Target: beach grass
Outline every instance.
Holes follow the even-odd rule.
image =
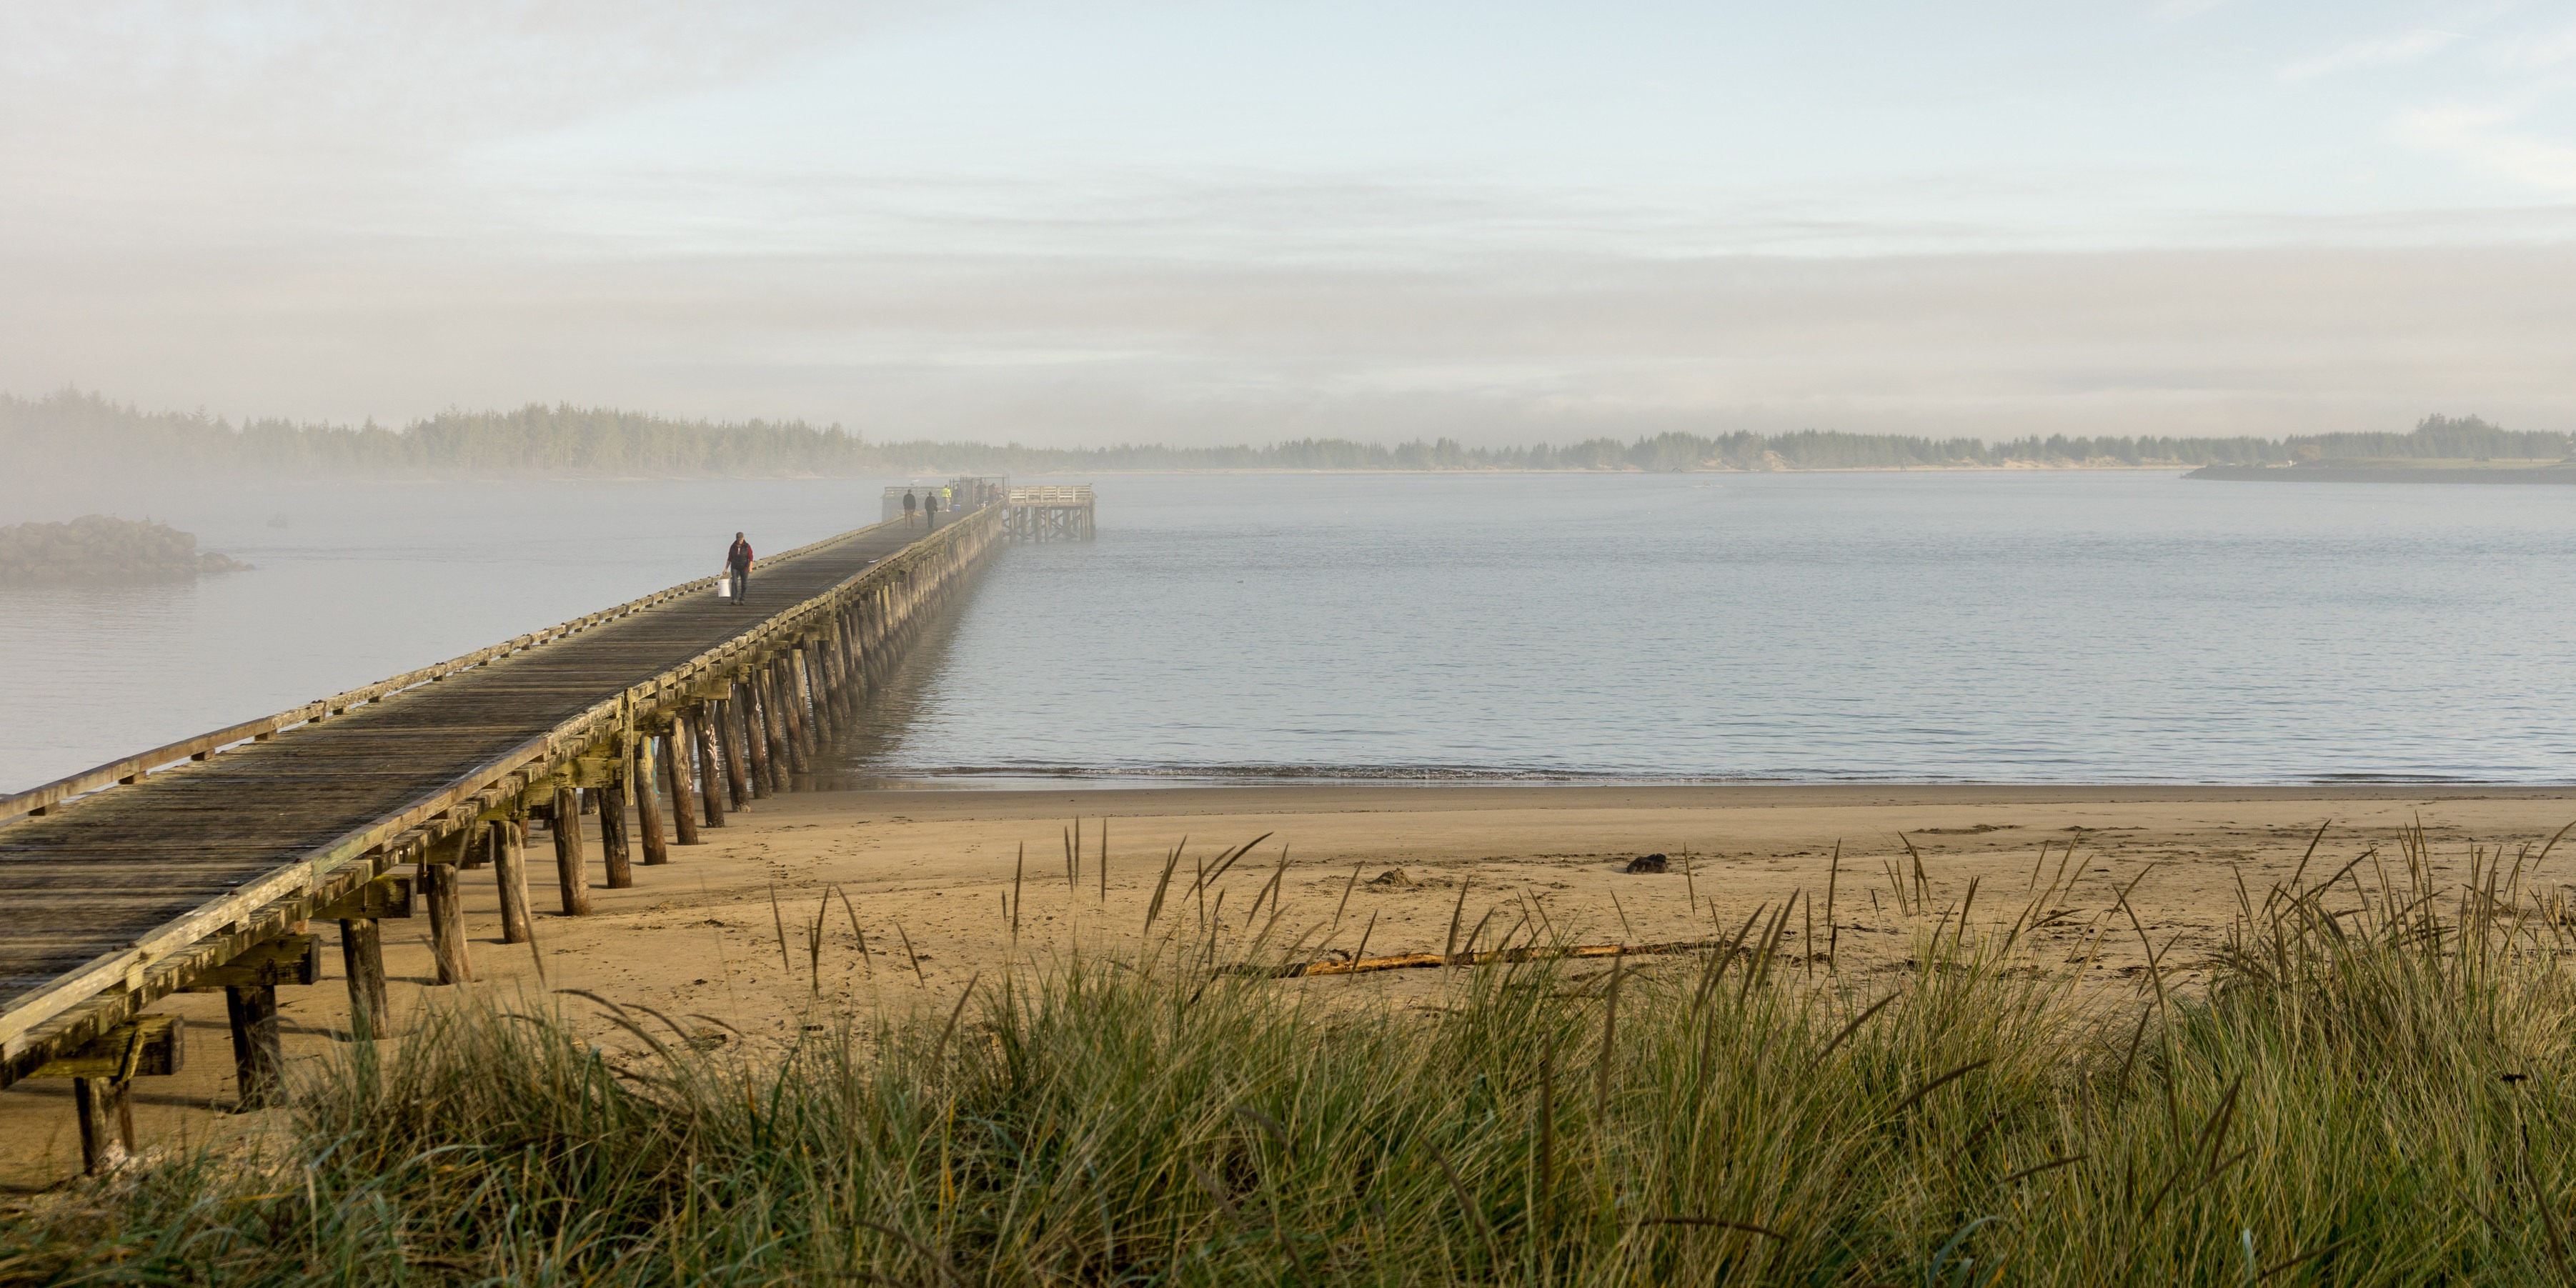
[[[1352,977],[1282,980],[1262,969],[1297,954],[1279,943],[1219,954],[1182,934],[1135,953],[1061,957],[976,986],[958,1006],[827,1022],[783,1057],[707,1046],[701,1022],[614,1008],[622,1051],[594,1049],[557,1017],[458,1003],[425,1014],[398,1057],[361,1045],[301,1085],[291,1130],[255,1143],[152,1159],[35,1202],[0,1224],[0,1281],[38,1283],[1648,1284],[2565,1284],[2576,1261],[2576,1118],[2567,909],[2529,878],[2532,861],[2481,853],[2468,883],[2435,887],[2419,837],[2397,853],[2314,857],[2298,879],[2244,898],[2228,948],[2189,991],[2167,985],[2168,960],[2110,986],[2027,933],[2050,903],[2036,890],[1971,931],[1969,908],[1923,905],[1910,967],[1860,980],[1782,948],[1795,913],[1774,907],[1690,956],[1580,963],[1544,957],[1445,972],[1441,987],[1397,1003]],[[2160,936],[2115,914],[2105,933]]]

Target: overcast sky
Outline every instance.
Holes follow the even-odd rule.
[[[408,3],[0,0],[0,389],[28,395],[74,384],[149,406],[392,423],[440,409],[572,400],[718,418],[807,417],[887,437],[926,434],[1058,443],[1449,434],[1481,442],[1802,427],[2004,436],[2029,432],[2219,434],[2403,428],[2428,411],[2478,412],[2517,428],[2576,429],[2576,4],[2230,0],[2079,4],[1161,3]]]

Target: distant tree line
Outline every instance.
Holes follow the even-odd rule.
[[[237,425],[205,413],[146,412],[73,389],[33,400],[0,394],[0,458],[18,468],[207,474],[296,473],[373,476],[493,476],[520,474],[615,476],[856,476],[935,471],[1012,474],[1154,470],[1575,470],[1677,472],[1719,470],[2260,464],[2349,457],[2559,459],[2572,451],[2565,433],[2507,431],[2476,417],[2427,416],[2411,433],[2335,433],[2282,439],[2034,436],[2001,442],[1810,430],[1774,435],[1741,431],[1711,436],[1674,432],[1629,441],[1606,437],[1562,445],[1471,448],[1449,437],[1391,445],[1309,438],[1258,446],[1178,447],[1146,444],[1074,449],[923,440],[869,441],[840,427],[791,422],[683,420],[610,409],[531,405],[509,412],[444,412],[399,429],[256,420]]]

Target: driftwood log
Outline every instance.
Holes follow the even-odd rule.
[[[1694,940],[1638,945],[1605,944],[1564,947],[1528,947],[1448,954],[1420,953],[1342,960],[1319,960],[1266,968],[1247,968],[1248,972],[1284,978],[1354,974],[1389,970],[1478,965],[1530,961],[1676,954],[1727,947],[1727,940]]]

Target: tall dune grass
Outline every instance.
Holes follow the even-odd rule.
[[[2164,988],[2160,970],[2108,990],[2036,966],[2023,936],[1928,919],[1911,969],[1867,982],[1791,968],[1758,925],[1729,947],[1654,969],[1529,960],[1455,972],[1430,1006],[1386,1007],[1350,978],[1288,981],[1204,966],[1199,946],[1058,963],[979,990],[957,1011],[828,1028],[781,1061],[697,1053],[658,1015],[623,1013],[642,1061],[609,1058],[546,1019],[451,1007],[391,1060],[361,1049],[303,1088],[290,1137],[259,1151],[165,1159],[35,1206],[0,1233],[0,1278],[11,1282],[1185,1284],[2203,1284],[2566,1283],[2576,1251],[2576,1128],[2564,911],[2510,863],[2444,892],[2415,846],[2246,900],[2213,983],[2187,995]]]

